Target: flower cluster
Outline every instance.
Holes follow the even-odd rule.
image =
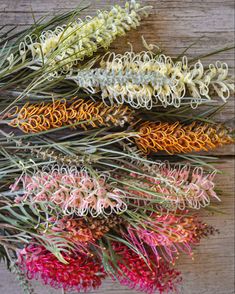
[[[154,214],[151,216],[151,220],[144,222],[142,225],[136,226],[129,225],[123,233],[124,238],[128,240],[133,244],[135,244],[142,254],[151,260],[151,256],[153,254],[158,263],[164,258],[167,261],[174,264],[180,252],[184,252],[193,257],[192,246],[199,244],[201,238],[209,235],[213,235],[216,230],[214,228],[210,228],[199,220],[196,216],[188,216],[188,211],[184,211],[179,215],[166,213],[158,214]],[[146,248],[143,243],[147,245],[151,250],[151,255],[146,251]]]
[[[74,80],[79,86],[84,88],[93,93],[99,91],[104,101],[110,101],[111,103],[122,104],[126,103],[135,108],[145,108],[150,109],[154,106],[161,105],[165,107],[172,105],[178,107],[182,104],[187,103],[194,107],[204,102],[210,101],[213,91],[225,102],[234,90],[234,85],[228,73],[228,68],[227,64],[218,62],[215,64],[210,64],[209,68],[205,70],[200,60],[192,66],[188,65],[186,56],[180,62],[174,63],[170,57],[163,55],[157,55],[150,51],[138,53],[128,52],[123,55],[120,54],[110,53],[106,60],[101,62],[100,68],[84,70],[79,71],[77,75],[68,78]]]
[[[42,160],[49,160],[57,163],[61,165],[70,166],[77,166],[81,165],[82,166],[85,164],[90,164],[95,162],[99,160],[99,156],[95,154],[86,154],[82,156],[74,155],[73,156],[65,155],[51,148],[48,148],[45,150],[41,148],[35,148],[31,150],[31,154]]]
[[[67,291],[89,291],[97,288],[102,284],[102,280],[107,276],[100,261],[91,256],[82,255],[78,252],[71,255],[63,254],[67,264],[63,264],[62,262],[58,261],[56,257],[42,246],[38,245],[30,244],[18,253],[18,265],[22,271],[26,272],[28,279],[41,279],[45,284],[57,289],[61,288]]]
[[[140,126],[139,131],[139,136],[136,140],[136,143],[141,150],[146,154],[153,152],[164,151],[170,154],[181,153],[188,153],[194,151],[207,151],[223,145],[230,144],[235,141],[229,133],[228,129],[219,124],[214,126],[210,124],[206,123],[202,123],[194,122],[188,125],[183,125],[178,122],[173,123],[163,122],[145,122]]]
[[[73,128],[79,127],[85,129],[92,127],[94,128],[108,126],[123,126],[126,122],[130,123],[133,119],[133,111],[125,106],[115,106],[109,107],[100,102],[87,101],[82,99],[76,99],[68,100],[63,99],[47,103],[42,102],[37,104],[32,104],[26,103],[22,108],[18,108],[8,115],[10,117],[17,115],[9,124],[10,126],[19,128],[26,133],[35,133],[65,126],[71,126]]]
[[[176,290],[176,286],[181,280],[180,273],[174,270],[175,269],[170,269],[169,265],[162,261],[157,266],[152,264],[151,262],[147,263],[143,260],[143,258],[124,245],[119,243],[114,243],[113,245],[114,251],[118,256],[122,257],[125,262],[119,262],[118,265],[120,269],[118,273],[118,279],[121,284],[129,287],[138,291],[142,291],[149,294],[155,293],[157,290],[161,293]],[[152,255],[152,262],[154,262],[154,258]]]
[[[134,0],[130,2],[126,2],[124,9],[118,5],[116,5],[109,11],[99,11],[95,17],[88,16],[85,20],[80,19],[73,21],[66,25],[59,26],[54,30],[43,31],[38,41],[34,42],[32,36],[26,36],[24,44],[29,49],[36,63],[40,65],[46,63],[53,67],[56,73],[59,71],[68,72],[75,65],[86,57],[91,57],[99,48],[103,48],[107,49],[114,40],[119,36],[123,36],[128,31],[138,26],[143,16],[147,16],[150,7],[142,7]]]
[[[123,223],[123,219],[119,216],[114,214],[107,217],[100,217],[92,218],[94,217],[78,218],[72,218],[66,216],[60,219],[51,219],[51,230],[58,233],[59,231],[60,235],[78,245],[82,243],[88,244],[88,242],[92,243],[101,238],[108,232],[113,228],[117,226],[122,223]]]
[[[106,183],[106,175],[104,174],[96,177],[92,177],[85,171],[80,171],[75,168],[60,168],[56,166],[50,167],[48,172],[44,171],[38,172],[33,176],[27,175],[18,179],[11,189],[15,190],[20,180],[24,183],[23,184],[25,194],[17,200],[21,202],[28,200],[32,202],[45,202],[49,205],[52,203],[59,206],[63,210],[64,214],[70,215],[75,214],[78,216],[85,216],[90,213],[93,217],[101,215],[109,215],[113,213],[123,213],[127,208],[125,201],[124,203],[125,194],[119,189],[113,187]]]
[[[178,165],[172,166],[167,162],[159,165],[147,165],[141,166],[142,172],[147,172],[148,176],[133,173],[130,175],[134,178],[132,181],[136,187],[144,187],[146,191],[138,191],[130,190],[135,195],[139,195],[140,198],[147,200],[142,201],[146,204],[154,197],[150,192],[156,192],[162,206],[170,210],[184,210],[187,208],[199,209],[208,206],[210,203],[211,199],[220,200],[215,191],[215,184],[214,182],[215,172],[206,175],[202,168],[197,167],[192,169],[192,168],[189,164],[182,166]]]

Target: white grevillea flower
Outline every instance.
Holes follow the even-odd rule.
[[[109,54],[107,59],[102,60],[99,68],[78,71],[76,76],[68,76],[68,78],[73,80],[81,87],[86,89],[92,93],[100,92],[104,101],[120,104],[126,103],[135,108],[144,108],[151,109],[153,106],[162,105],[166,107],[171,105],[177,107],[183,104],[190,104],[193,108],[204,102],[209,102],[212,98],[213,93],[217,94],[224,102],[230,97],[231,91],[234,91],[234,85],[232,80],[229,76],[227,64],[218,62],[215,65],[210,63],[209,68],[205,70],[200,60],[192,66],[188,65],[187,57],[183,57],[181,61],[175,62],[169,57],[164,55],[156,55],[150,51],[145,51],[137,54],[133,52],[127,52],[123,55],[113,53]]]

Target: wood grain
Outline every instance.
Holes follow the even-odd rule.
[[[148,43],[158,44],[166,54],[176,56],[198,39],[203,36],[187,53],[192,58],[232,44],[234,40],[234,0],[228,0],[182,0],[169,0],[156,1],[142,1],[142,3],[153,6],[150,17],[144,20],[138,30],[129,32],[127,36],[115,41],[111,49],[117,52],[123,52],[129,49],[128,42],[132,43],[136,51],[142,50],[141,36],[143,35]],[[215,225],[220,230],[220,234],[204,241],[195,251],[195,262],[187,257],[182,257],[177,266],[182,270],[184,277],[184,282],[179,291],[182,294],[234,294],[234,166],[235,162],[233,158],[234,146],[229,146],[218,149],[211,153],[221,158],[218,166],[224,173],[218,176],[218,189],[222,190],[222,201],[220,208],[226,213],[222,215],[209,215],[203,212],[204,216],[208,223]],[[33,23],[32,10],[36,18],[40,17],[46,14],[53,15],[59,11],[66,11],[77,6],[80,1],[74,0],[67,1],[61,0],[0,0],[0,24],[9,26],[17,24],[21,28]],[[0,293],[14,294],[22,293],[17,282],[1,265],[0,274]],[[115,294],[133,293],[133,292],[108,280],[100,290],[93,293]],[[234,101],[232,97],[223,110],[217,117],[220,122],[230,121],[231,125],[234,117]],[[228,63],[234,72],[234,50],[206,58],[205,64],[220,59]],[[116,2],[121,3],[125,1],[101,1],[94,1],[87,11],[82,14],[82,16],[88,13],[94,16],[96,9],[107,9]],[[36,283],[36,294],[55,294],[60,292],[43,287]]]

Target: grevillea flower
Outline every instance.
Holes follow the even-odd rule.
[[[149,220],[146,220],[142,225],[136,226],[129,225],[125,233],[123,230],[123,237],[133,244],[141,251],[144,256],[148,256],[147,248],[151,248],[152,251],[158,263],[163,258],[168,262],[174,263],[180,252],[184,252],[193,257],[192,246],[199,244],[202,237],[208,236],[209,234],[213,234],[216,230],[212,227],[200,221],[197,216],[191,216],[187,215],[188,211],[185,211],[179,215],[167,213],[168,214],[152,214]]]
[[[50,226],[53,231],[59,233],[60,235],[76,244],[87,243],[87,242],[92,243],[101,238],[110,230],[124,221],[120,216],[115,215],[111,215],[107,217],[95,217],[97,218],[89,217],[78,218],[64,217],[58,220],[56,219],[50,219]]]
[[[121,259],[118,263],[119,271],[118,269],[117,277],[120,283],[121,284],[129,287],[129,288],[151,294],[159,291],[160,293],[172,291],[176,290],[176,286],[181,280],[180,273],[170,268],[168,264],[161,260],[158,265],[154,265],[154,256],[151,260],[151,263],[147,264],[143,258],[128,247],[120,243],[114,243],[113,248],[115,252]]]
[[[38,40],[39,41],[34,41],[34,36],[26,36],[24,41],[20,46],[20,50],[22,58],[30,51],[36,64],[40,65],[46,63],[55,67],[55,71],[52,75],[58,74],[58,70],[66,72],[70,70],[72,66],[87,57],[91,57],[99,48],[103,48],[107,49],[114,40],[119,36],[125,35],[126,31],[136,28],[143,16],[147,16],[150,7],[140,7],[140,5],[133,0],[126,3],[125,7],[123,8],[116,4],[110,11],[99,11],[97,15],[93,18],[88,16],[84,21],[80,19],[72,22],[67,25],[59,26],[55,30],[43,31]]]
[[[154,198],[154,195],[150,192],[156,192],[159,199],[159,204],[163,207],[169,210],[185,210],[186,207],[197,209],[208,206],[210,203],[211,199],[220,200],[214,189],[215,187],[214,178],[216,173],[214,172],[206,174],[201,167],[192,168],[189,164],[183,166],[177,165],[171,166],[168,161],[163,164],[154,165],[144,164],[139,168],[146,174],[144,175],[133,173],[129,174],[134,178],[128,181],[136,187],[145,188],[145,191],[140,191],[127,188],[133,195],[139,195],[141,199],[146,198],[145,205],[150,200]]]
[[[206,70],[200,61],[191,66],[188,65],[187,57],[178,62],[174,63],[170,57],[163,55],[156,54],[150,51],[144,51],[137,54],[133,52],[126,52],[124,55],[112,53],[108,55],[107,60],[102,60],[99,68],[82,70],[75,76],[69,78],[74,80],[79,86],[84,88],[93,93],[100,91],[104,101],[108,100],[112,103],[122,104],[126,103],[135,108],[145,108],[150,109],[154,106],[159,105],[166,107],[170,105],[178,107],[183,103],[187,103],[194,107],[203,102],[211,101],[211,96],[214,92],[225,102],[234,90],[234,85],[233,80],[229,77],[227,64],[218,62],[215,64],[210,64]]]
[[[166,162],[164,165],[160,166],[160,174],[172,180],[177,187],[181,187],[184,193],[185,199],[185,205],[182,201],[178,208],[188,206],[188,207],[198,209],[209,205],[211,199],[215,199],[220,201],[220,200],[215,191],[215,185],[214,178],[217,172],[213,171],[212,173],[207,174],[203,171],[202,167],[196,167],[192,169],[188,163],[181,168],[179,164],[172,167]]]
[[[130,123],[133,119],[133,111],[124,106],[115,106],[109,107],[100,102],[86,101],[82,99],[76,99],[68,100],[63,99],[47,103],[41,102],[43,103],[34,104],[26,103],[21,109],[17,108],[12,114],[8,114],[9,117],[16,116],[9,124],[11,126],[20,128],[24,133],[35,133],[55,128],[77,124],[76,126],[71,126],[74,128],[78,127],[86,129],[90,126],[94,128],[108,126],[119,126],[123,127],[126,122]]]
[[[61,288],[67,291],[87,292],[99,288],[103,279],[107,276],[102,265],[94,256],[89,256],[74,252],[72,255],[64,254],[64,259],[66,260],[67,264],[62,263],[51,253],[41,246],[30,244],[18,253],[18,265],[21,270],[26,273],[28,279],[41,279],[45,284],[57,289]]]
[[[74,213],[78,216],[83,216],[90,214],[95,217],[99,215],[109,215],[113,213],[123,213],[127,208],[127,206],[123,200],[125,197],[124,193],[120,190],[111,186],[106,183],[107,177],[105,174],[95,177],[90,176],[86,171],[80,171],[75,167],[59,167],[55,165],[48,168],[48,171],[38,171],[33,176],[27,175],[18,179],[12,187],[13,191],[17,189],[17,186],[22,180],[24,193],[23,197],[18,198],[18,201],[22,201],[29,200],[35,202],[48,202],[48,206],[51,202],[61,207],[64,213],[69,215]]]
[[[230,144],[234,142],[234,140],[231,136],[226,128],[219,124],[217,125],[213,125],[206,123],[193,122],[189,125],[183,125],[178,122],[173,123],[157,122],[145,122],[140,126],[139,131],[139,137],[135,139],[137,146],[146,154],[153,152],[164,151],[170,154],[181,153],[186,153],[196,151],[207,151],[223,145]]]

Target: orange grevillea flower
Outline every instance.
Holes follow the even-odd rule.
[[[96,102],[80,99],[73,99],[69,100],[61,99],[59,100],[47,103],[41,102],[43,103],[33,104],[27,103],[21,108],[16,110],[8,115],[9,117],[16,116],[9,124],[11,126],[20,128],[24,133],[36,133],[47,130],[71,125],[73,128],[78,127],[85,129],[89,127],[120,126],[122,127],[126,122],[130,123],[133,119],[133,111],[126,106],[107,106],[102,102]]]
[[[172,123],[162,122],[145,122],[140,126],[139,131],[139,136],[136,140],[136,143],[141,150],[146,154],[152,152],[165,151],[170,154],[180,153],[184,153],[196,151],[206,151],[226,144],[230,144],[234,142],[234,140],[229,133],[227,129],[220,124],[216,125],[205,123],[194,122],[189,125],[183,125],[179,122]]]

